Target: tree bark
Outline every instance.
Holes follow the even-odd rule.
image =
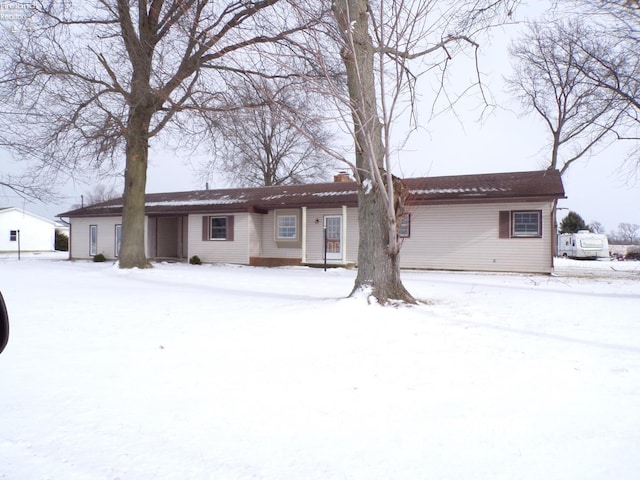
[[[391,299],[409,303],[417,303],[403,285],[400,275],[400,261],[399,252],[389,252],[389,224],[385,204],[381,201],[380,193],[373,189],[369,193],[365,187],[358,190],[359,208],[358,212],[359,226],[358,271],[351,297],[361,292],[368,293],[381,303],[388,303]]]
[[[124,199],[122,222],[122,242],[119,261],[120,268],[147,268],[151,266],[146,257],[145,244],[145,198],[148,158],[148,143],[147,139],[152,112],[133,113],[130,119],[129,126],[132,132],[137,132],[127,138]]]
[[[133,81],[133,88],[138,91],[133,95],[127,124],[124,199],[122,225],[122,242],[120,251],[119,268],[151,268],[146,256],[145,241],[145,198],[147,175],[149,140],[149,134],[152,117],[157,109],[157,100],[149,90],[150,66],[150,55],[141,61],[141,68],[134,72]]]
[[[344,40],[342,56],[346,69],[348,89],[354,126],[359,208],[359,233],[358,272],[351,296],[364,292],[383,304],[393,300],[415,303],[414,299],[402,284],[400,277],[399,252],[397,237],[397,220],[394,205],[399,192],[395,189],[389,173],[385,171],[385,150],[382,138],[382,129],[377,110],[374,64],[374,45],[369,33],[368,0],[337,0],[334,5],[334,13]]]

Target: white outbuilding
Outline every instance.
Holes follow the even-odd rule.
[[[0,252],[37,251],[53,251],[55,247],[55,234],[57,223],[26,211],[15,207],[0,207]]]

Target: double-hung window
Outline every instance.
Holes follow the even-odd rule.
[[[515,237],[541,237],[541,215],[539,211],[525,211],[521,212],[513,211],[513,219],[512,223],[513,227],[512,235]]]
[[[296,209],[287,209],[283,210],[276,210],[274,217],[274,240],[278,248],[301,248],[301,231],[303,227],[302,225],[301,212]]]
[[[234,232],[234,216],[203,216],[203,241],[232,241]]]
[[[523,211],[500,211],[499,226],[499,238],[542,238],[542,211],[538,210]]]
[[[297,237],[297,215],[279,215],[277,218],[277,236],[278,240],[295,240]]]
[[[9,239],[12,243],[13,242],[17,241],[18,234],[18,230],[10,230],[10,234]]]
[[[226,240],[228,235],[228,224],[227,217],[210,217],[210,240]]]

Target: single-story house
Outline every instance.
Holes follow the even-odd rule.
[[[197,255],[202,261],[266,266],[318,264],[353,265],[357,263],[359,238],[356,184],[343,172],[329,183],[146,194],[146,256],[151,259],[187,259]],[[551,273],[556,233],[554,213],[557,200],[565,197],[559,171],[540,171],[417,178],[404,179],[409,195],[400,233],[402,243],[401,264],[403,268]],[[113,259],[118,257],[121,234],[122,199],[115,199],[60,214],[71,222],[70,259],[87,259],[99,253]]]
[[[53,251],[55,243],[55,232],[58,225],[55,221],[49,220],[21,209],[14,207],[0,208],[0,252],[37,251]]]

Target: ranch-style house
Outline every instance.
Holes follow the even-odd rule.
[[[197,255],[203,262],[243,264],[259,266],[312,265],[355,266],[357,262],[359,230],[358,225],[356,184],[343,172],[327,183],[147,194],[145,224],[147,258],[159,260],[185,260]],[[406,210],[399,233],[402,243],[401,268],[547,273],[552,271],[556,229],[554,214],[557,201],[565,196],[560,174],[555,170],[414,178],[403,179],[409,191]],[[118,259],[122,231],[121,218],[123,204],[120,198],[59,214],[70,222],[70,259],[88,259],[99,253],[110,259]]]

